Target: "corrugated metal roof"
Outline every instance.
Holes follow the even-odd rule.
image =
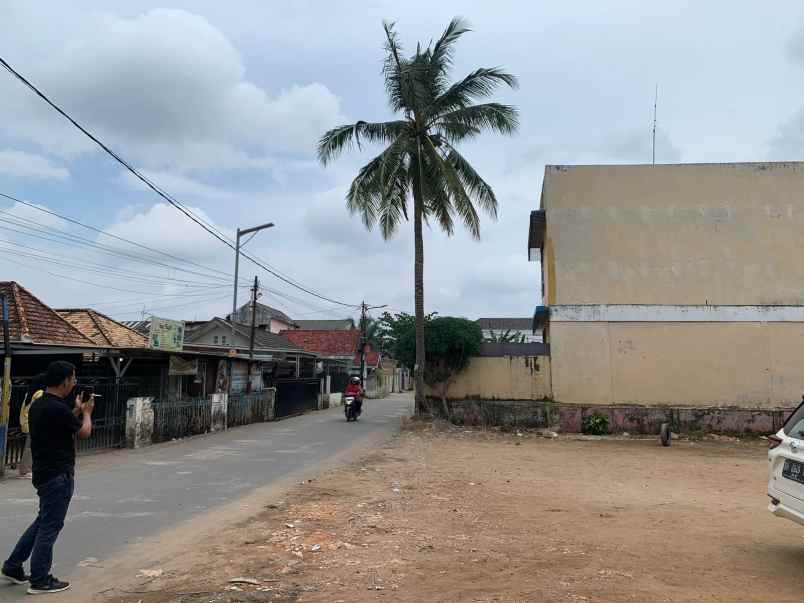
[[[355,328],[354,320],[350,318],[344,318],[346,319],[330,320],[295,320],[294,322],[298,325],[299,329],[306,330],[333,331],[336,330],[350,330]]]
[[[476,321],[482,330],[507,330],[520,331],[531,330],[532,318],[499,317],[497,318],[480,318]]]

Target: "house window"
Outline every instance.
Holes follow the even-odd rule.
[[[222,336],[221,339],[221,341],[222,345],[226,345],[227,341],[227,340],[226,336]]]
[[[219,338],[216,334],[213,338],[213,344],[217,346]]]

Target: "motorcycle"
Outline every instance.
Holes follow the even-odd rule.
[[[357,396],[346,396],[344,399],[344,411],[347,422],[352,421],[357,421],[358,417],[361,413],[362,402]]]

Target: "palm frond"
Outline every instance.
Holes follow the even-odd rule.
[[[357,176],[352,183],[347,194],[347,207],[351,214],[360,214],[363,222],[367,229],[372,229],[387,199],[394,198],[393,192],[398,188],[396,181],[400,176],[400,171],[404,165],[405,137],[400,137],[390,146],[360,169]]]
[[[407,122],[402,120],[372,123],[371,122],[359,121],[353,124],[339,126],[325,133],[319,140],[317,150],[319,161],[325,165],[333,160],[345,150],[351,150],[355,145],[360,149],[361,139],[370,143],[383,143],[392,142],[397,138],[405,133],[409,126]]]
[[[447,185],[436,162],[432,158],[425,148],[422,148],[421,161],[422,165],[421,178],[423,196],[424,214],[425,219],[429,224],[429,219],[433,218],[437,220],[442,230],[450,237],[454,232],[454,221],[452,215],[454,210]]]
[[[498,67],[492,68],[479,68],[451,86],[439,96],[427,111],[435,120],[444,113],[469,106],[476,100],[486,98],[492,95],[499,86],[506,85],[514,89],[519,86],[517,78]]]
[[[432,164],[438,178],[444,182],[446,192],[452,207],[461,218],[465,226],[470,232],[474,238],[479,239],[480,235],[480,219],[465,188],[463,183],[453,164],[445,159],[436,148],[431,139],[427,138],[425,142],[425,148],[428,159]]]
[[[498,214],[498,203],[492,188],[476,171],[473,167],[455,148],[448,144],[449,151],[445,160],[455,171],[471,198],[477,201],[480,206],[491,218],[496,219]]]
[[[450,71],[453,65],[454,45],[460,37],[471,30],[465,20],[459,17],[454,17],[450,23],[436,42],[432,49],[430,63],[438,95],[442,93],[446,86],[447,79]]]
[[[460,108],[440,116],[433,122],[433,127],[442,132],[449,141],[454,143],[484,130],[490,130],[507,135],[515,133],[519,126],[519,120],[518,111],[512,106],[496,103],[487,103]]]
[[[407,221],[407,189],[408,183],[405,177],[397,175],[389,184],[378,206],[377,210],[379,227],[383,238],[388,239],[394,234],[399,224],[403,218]]]
[[[385,48],[386,54],[383,65],[383,72],[386,91],[391,108],[396,112],[405,111],[409,105],[409,101],[403,70],[402,48],[398,40],[394,22],[384,21],[383,26],[386,36]]]

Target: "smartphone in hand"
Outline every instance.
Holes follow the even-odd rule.
[[[92,398],[94,394],[94,386],[84,386],[81,391],[81,403],[86,403],[93,399]]]

